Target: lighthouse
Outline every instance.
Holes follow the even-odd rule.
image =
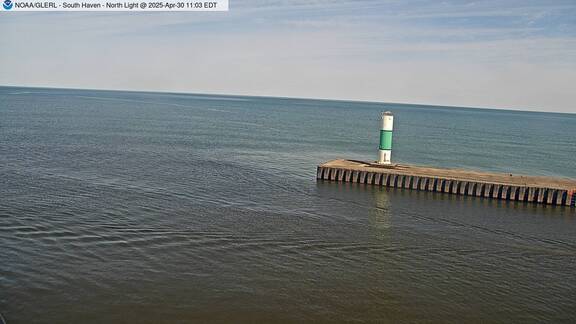
[[[391,112],[387,111],[382,113],[381,118],[380,136],[379,151],[378,159],[377,164],[390,165],[391,163],[392,136],[393,130],[393,120],[394,118]]]

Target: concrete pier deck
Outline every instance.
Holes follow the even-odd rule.
[[[461,195],[473,196],[515,201],[521,201],[552,205],[576,206],[576,180],[570,179],[503,174],[453,169],[446,169],[400,164],[389,166],[382,166],[360,161],[338,159],[321,164],[317,168],[317,180],[325,180],[371,184],[382,186],[439,192]]]

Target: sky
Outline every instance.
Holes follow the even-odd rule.
[[[576,0],[439,1],[387,0],[230,0],[230,12],[183,12],[151,13],[109,12],[94,13],[78,12],[0,12],[0,48],[3,58],[0,62],[0,85],[156,91],[354,100],[564,112],[576,113]]]

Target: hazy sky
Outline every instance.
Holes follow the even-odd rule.
[[[9,85],[146,90],[342,99],[572,112],[576,112],[576,1],[528,0],[478,1],[294,0],[230,0],[230,11],[218,13],[84,13],[78,12],[42,13],[0,12],[1,37],[0,84]]]

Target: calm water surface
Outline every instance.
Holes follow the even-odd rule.
[[[338,157],[372,160],[376,155],[379,111],[392,110],[396,117],[394,160],[408,163],[576,178],[576,115],[308,100],[123,92],[14,88],[0,88],[0,311],[10,323],[66,323],[317,322],[562,323],[576,322],[576,213],[574,209],[380,188],[363,185],[315,182],[316,164]]]

